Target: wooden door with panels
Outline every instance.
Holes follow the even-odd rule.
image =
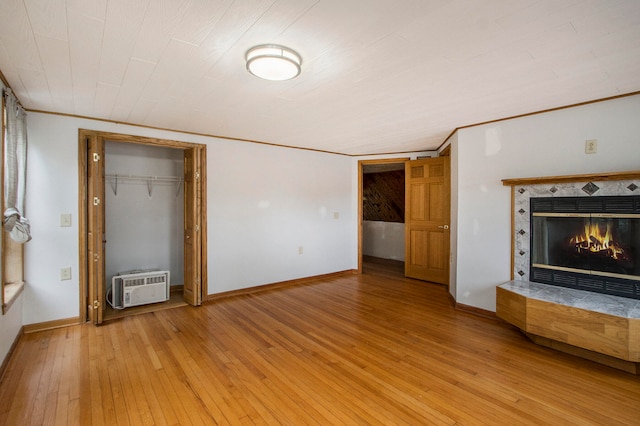
[[[95,324],[102,324],[105,305],[105,221],[105,172],[104,157],[106,140],[182,149],[184,156],[184,287],[183,296],[186,303],[195,306],[202,304],[202,295],[207,293],[206,262],[201,261],[206,255],[206,223],[205,219],[206,191],[205,173],[206,149],[204,145],[85,130],[79,130],[79,145],[80,201],[79,205],[80,219],[80,316]]]
[[[103,320],[105,277],[105,258],[104,254],[105,248],[105,223],[104,192],[105,188],[104,169],[104,141],[95,134],[88,135],[85,141],[86,146],[85,152],[87,175],[87,185],[86,212],[87,230],[86,234],[87,254],[86,260],[88,281],[87,286],[87,316],[94,324],[100,324]]]
[[[201,228],[200,213],[201,209],[200,188],[200,173],[198,169],[200,152],[196,149],[186,149],[184,157],[184,204],[185,202],[184,215],[184,289],[183,296],[186,303],[195,306],[202,304],[201,283],[201,256],[195,256],[194,253],[201,253],[201,241],[199,237]]]
[[[405,274],[408,277],[448,285],[449,281],[450,233],[449,227],[450,219],[450,156],[440,157],[405,162],[406,201],[405,214]]]

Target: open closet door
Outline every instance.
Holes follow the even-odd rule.
[[[88,308],[87,313],[88,319],[95,324],[101,324],[103,320],[104,298],[105,259],[104,252],[105,219],[104,196],[104,140],[96,135],[88,135],[87,140],[87,200],[87,266],[88,277],[87,290]]]
[[[405,275],[408,277],[448,285],[449,278],[450,236],[449,224],[450,216],[450,161],[449,156],[405,162],[406,190],[405,227]]]
[[[202,242],[201,205],[202,201],[200,197],[201,176],[200,169],[201,153],[199,148],[185,149],[184,160],[184,198],[185,202],[184,215],[184,287],[183,296],[186,303],[198,307],[202,302]]]

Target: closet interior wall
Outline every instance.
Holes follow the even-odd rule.
[[[106,290],[110,289],[113,276],[120,273],[138,270],[169,270],[171,286],[179,286],[183,284],[184,270],[184,225],[183,150],[178,149],[112,141],[105,141],[105,254]]]

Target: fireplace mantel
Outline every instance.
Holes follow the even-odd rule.
[[[530,197],[580,197],[640,194],[640,171],[502,179],[503,185],[511,187],[511,233],[512,239],[511,262],[511,281],[498,287],[496,291],[497,316],[518,327],[534,342],[634,373],[640,375],[640,344],[638,337],[640,322],[636,312],[631,318],[621,318],[615,315],[598,312],[592,305],[603,296],[596,293],[585,292],[583,307],[570,306],[553,298],[543,301],[519,291],[530,284],[539,288],[539,284],[529,282],[530,244]],[[611,343],[610,337],[596,331],[622,321],[624,326],[615,333],[618,340],[615,344],[627,349],[627,353],[621,350],[612,352],[608,348]],[[551,287],[547,292],[566,293],[567,289]],[[630,299],[632,304],[639,301]]]
[[[623,172],[618,172],[595,174],[585,174],[573,175],[555,176],[520,178],[503,179],[502,181],[504,186],[531,185],[540,184],[555,183],[559,184],[562,183],[579,182],[602,181],[631,180],[640,179],[640,171],[627,171]]]

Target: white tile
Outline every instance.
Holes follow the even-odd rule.
[[[94,103],[91,115],[95,117],[110,119],[112,111],[116,101],[121,86],[112,85],[99,82],[97,86],[96,95],[94,99]]]
[[[134,59],[131,59],[128,64],[118,97],[114,106],[112,115],[112,119],[125,121],[129,120],[129,116],[137,101],[141,95],[155,68],[155,64]]]
[[[31,100],[27,91],[23,84],[18,70],[14,65],[1,39],[0,40],[0,69],[14,92],[24,107],[30,108],[34,104]]]
[[[105,19],[107,4],[107,0],[66,0],[66,6],[69,13],[77,14],[78,13],[92,19],[104,21]]]
[[[5,49],[14,67],[23,69],[36,70],[41,71],[42,67],[39,56],[33,33],[26,10],[22,1],[11,0],[0,2],[0,37],[4,42]]]
[[[180,19],[170,32],[171,38],[196,45],[200,45],[216,26],[218,22],[228,9],[234,2],[231,0],[191,0],[184,9],[184,13],[180,15]]]
[[[36,39],[43,66],[52,96],[52,102],[56,111],[60,112],[69,113],[73,112],[73,89],[70,60],[69,46],[68,41],[37,35]]]
[[[104,28],[104,21],[92,18],[74,9],[68,9],[67,17],[69,25],[69,34],[70,40],[69,45],[73,87],[74,105],[74,113],[81,115],[89,115],[93,107],[98,80],[103,32]]]
[[[138,59],[154,63],[158,61],[169,43],[171,37],[171,33],[177,24],[183,17],[189,2],[188,0],[182,0],[168,1],[164,0],[162,1],[152,1],[149,3],[133,50],[132,57]]]
[[[33,31],[36,36],[41,36],[63,40],[68,40],[66,13],[66,4],[65,0],[25,0],[25,4]]]
[[[35,104],[40,106],[42,110],[51,111],[53,110],[53,105],[50,91],[45,73],[42,71],[18,68],[18,72],[21,80],[28,93],[30,101]]]

